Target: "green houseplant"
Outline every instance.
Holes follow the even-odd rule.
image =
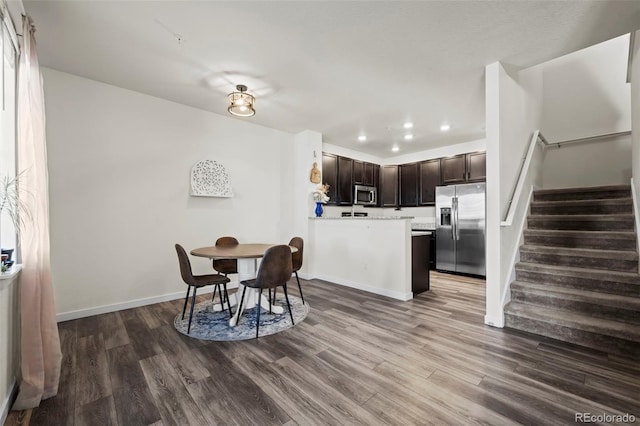
[[[14,226],[15,232],[19,234],[20,230],[26,223],[30,215],[29,211],[23,201],[19,198],[18,189],[20,178],[23,173],[20,173],[14,177],[4,176],[0,179],[0,246],[2,241],[2,221],[3,215],[7,214]],[[9,255],[13,252],[13,248],[8,249],[2,248],[2,254],[8,253]],[[8,266],[3,261],[0,267],[1,272],[5,272]]]

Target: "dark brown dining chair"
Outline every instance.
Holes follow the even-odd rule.
[[[247,286],[248,287],[259,289],[259,300],[262,298],[262,289],[274,289],[280,286],[283,287],[284,293],[292,324],[294,324],[293,316],[287,293],[287,280],[291,278],[292,272],[292,261],[291,250],[288,245],[278,245],[267,249],[261,262],[255,279],[240,282],[244,285],[239,306],[238,307],[242,306]],[[256,306],[257,311],[256,330],[256,339],[259,335],[260,315],[261,308],[259,302]]]
[[[225,277],[229,274],[234,274],[238,273],[237,268],[237,259],[219,259],[212,261],[213,269],[218,272],[224,275]],[[225,236],[217,239],[215,245],[217,247],[224,247],[235,246],[239,244],[238,240],[236,238],[229,236]],[[212,298],[212,302],[215,297],[215,291]],[[227,303],[229,303],[227,298]]]
[[[191,266],[187,253],[180,244],[175,244],[182,278],[188,287],[183,309],[182,317],[183,321],[189,296],[192,287],[194,288],[193,293],[187,334],[189,334],[195,304],[196,292],[198,288],[207,286],[214,285],[214,297],[216,288],[220,294],[221,301],[224,300],[222,294],[220,287],[221,284],[224,288],[225,299],[227,300],[227,310],[231,318],[231,311],[228,300],[227,288],[226,284],[231,280],[220,274],[199,275],[194,277]],[[224,309],[224,302],[221,307]]]
[[[303,254],[304,242],[301,237],[295,237],[290,240],[289,245],[297,248],[297,252],[291,254],[292,258],[292,262],[293,272],[295,275],[299,289],[299,291],[303,304],[305,304],[300,282],[298,276],[298,272],[301,268],[303,261]]]

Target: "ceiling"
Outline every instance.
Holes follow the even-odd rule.
[[[226,111],[226,96],[238,84],[245,84],[257,98],[254,118],[235,118],[293,133],[309,129],[323,133],[324,141],[384,158],[477,139],[484,137],[484,66],[498,60],[521,68],[534,65],[640,28],[640,1],[228,1],[24,1],[25,10],[35,20],[40,65],[231,117]],[[451,124],[448,133],[439,130],[442,123]],[[406,121],[414,123],[410,131],[402,127]],[[409,132],[414,136],[409,142],[403,138]],[[366,142],[358,141],[358,135],[366,135]],[[395,143],[400,151],[390,151]]]

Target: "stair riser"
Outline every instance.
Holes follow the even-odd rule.
[[[608,221],[594,219],[589,221],[585,220],[561,220],[545,219],[535,218],[537,219],[528,218],[528,228],[531,229],[556,230],[572,230],[581,231],[585,230],[596,231],[633,231],[634,224],[632,219],[623,219],[616,221]]]
[[[547,265],[553,265],[597,269],[610,270],[624,272],[635,272],[639,269],[637,260],[607,259],[565,255],[542,253],[536,253],[521,251],[520,258],[523,262],[535,263]]]
[[[565,287],[589,290],[615,294],[626,295],[640,297],[640,284],[616,281],[611,281],[594,278],[589,278],[536,271],[520,270],[516,270],[516,276],[518,281],[537,283],[547,283]]]
[[[623,198],[631,197],[630,190],[610,190],[606,191],[584,192],[559,193],[537,194],[534,191],[534,201],[557,201],[580,200],[608,199]]]
[[[616,204],[612,205],[602,204],[601,205],[595,204],[596,205],[579,206],[569,205],[541,206],[531,205],[531,213],[538,215],[577,215],[600,214],[630,214],[633,212],[631,204]]]
[[[529,235],[525,234],[524,239],[526,245],[535,245],[553,247],[612,250],[630,250],[632,251],[636,249],[636,244],[635,240],[627,239],[612,239],[569,236],[551,236]]]
[[[577,329],[547,322],[528,318],[520,317],[506,313],[505,316],[505,326],[511,328],[568,342],[606,352],[636,359],[640,358],[640,342],[633,341]]]
[[[524,289],[511,289],[511,299],[513,300],[532,305],[536,305],[586,314],[594,317],[615,320],[640,325],[640,311],[602,305],[593,300],[587,301],[580,301],[564,299],[560,294],[550,294],[542,295],[538,293],[531,293]]]

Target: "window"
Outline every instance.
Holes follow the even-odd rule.
[[[0,15],[2,31],[0,39],[0,51],[2,55],[2,67],[0,71],[1,92],[0,119],[0,177],[8,176],[12,177],[16,175],[16,97],[17,46],[17,37],[6,8],[3,3]],[[0,219],[0,245],[4,248],[15,248],[17,243],[16,232],[11,219],[4,213]]]

